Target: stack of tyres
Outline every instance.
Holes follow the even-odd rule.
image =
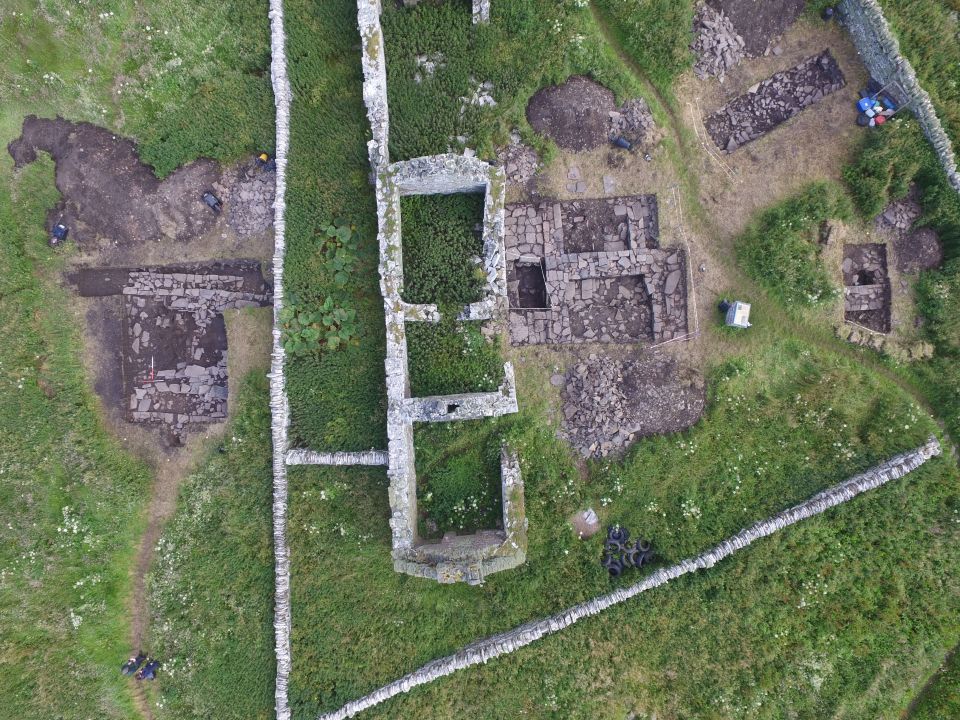
[[[613,525],[608,528],[601,565],[615,578],[620,576],[628,567],[639,568],[644,564],[651,562],[655,557],[650,540],[639,539],[631,543],[629,530],[618,525]]]

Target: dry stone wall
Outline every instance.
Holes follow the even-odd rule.
[[[933,146],[952,186],[960,193],[960,174],[952,144],[937,115],[929,95],[922,87],[911,64],[901,53],[899,44],[888,23],[877,0],[841,0],[839,5],[841,16],[867,68],[875,79],[882,84],[898,83],[908,97],[897,99],[901,102],[910,102],[910,108],[917,117],[926,136]]]
[[[942,452],[937,438],[931,438],[926,444],[912,451],[904,453],[816,495],[805,501],[743,530],[703,553],[652,573],[639,582],[577,605],[550,617],[530,622],[508,631],[476,642],[449,656],[432,661],[419,669],[335,711],[320,715],[318,720],[345,720],[400,694],[460,670],[487,662],[501,655],[508,654],[592,616],[687,574],[709,568],[753,543],[801,521],[815,516],[851,500],[857,496],[908,474]]]
[[[387,465],[387,452],[374,450],[355,452],[318,452],[305,449],[296,448],[288,451],[286,457],[286,465],[322,465],[345,466],[382,466]]]
[[[271,426],[273,450],[273,540],[275,559],[275,611],[274,620],[276,665],[275,704],[276,720],[290,720],[288,684],[291,667],[290,641],[291,625],[289,551],[286,535],[287,527],[288,491],[286,468],[286,453],[288,449],[289,408],[284,379],[285,352],[282,344],[279,317],[283,307],[284,295],[283,289],[285,250],[285,204],[286,172],[289,144],[290,110],[292,95],[287,71],[283,0],[270,0],[269,15],[271,30],[271,77],[275,103],[276,151],[276,184],[274,202],[274,254],[273,258],[274,300],[273,346],[271,356],[270,387]]]

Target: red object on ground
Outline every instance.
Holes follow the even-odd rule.
[[[885,123],[887,118],[882,115],[878,115],[875,117],[876,125],[881,125]]]

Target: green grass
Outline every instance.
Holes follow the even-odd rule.
[[[303,309],[317,309],[329,295],[338,295],[343,306],[357,310],[357,340],[340,350],[288,359],[285,371],[291,411],[290,442],[318,450],[359,450],[385,447],[384,322],[377,273],[376,215],[373,188],[369,185],[366,146],[368,127],[362,102],[362,80],[355,4],[344,1],[317,3],[300,0],[286,4],[290,79],[294,95],[291,126],[290,162],[288,168],[285,286]],[[349,287],[338,288],[326,270],[320,240],[326,226],[335,221],[356,226],[358,247]]]
[[[478,392],[492,392],[500,386],[504,379],[503,364],[498,336],[488,340],[483,334],[479,322],[456,322],[452,310],[447,312],[439,323],[410,323],[406,325],[408,349],[408,363],[412,397]]]
[[[943,245],[947,262],[941,270],[923,273],[916,284],[918,308],[925,321],[925,334],[936,345],[936,356],[930,360],[909,365],[899,370],[920,388],[943,420],[953,439],[960,436],[960,338],[957,327],[957,303],[960,283],[960,195],[950,186],[933,150],[922,134],[917,121],[910,119],[887,124],[880,132],[867,135],[857,159],[844,170],[844,177],[855,207],[862,219],[871,220],[892,200],[904,197],[913,182],[919,187],[922,216],[915,222],[915,227],[929,226],[936,231]]]
[[[943,718],[960,717],[960,658],[954,648],[953,653],[932,679],[931,685],[925,689],[912,713],[909,717],[913,720],[939,720]]]
[[[930,94],[938,115],[955,144],[960,142],[960,27],[957,20],[960,4],[957,0],[880,0],[884,13],[900,42],[901,50],[914,67],[923,88]]]
[[[536,137],[525,120],[526,102],[542,86],[560,83],[573,74],[587,74],[614,91],[620,100],[643,94],[638,85],[617,60],[614,52],[600,42],[586,5],[552,0],[517,0],[491,5],[491,23],[474,27],[471,22],[470,3],[465,0],[452,0],[442,3],[422,3],[413,10],[395,8],[395,3],[385,3],[383,17],[391,122],[390,150],[394,160],[456,150],[465,144],[476,149],[482,157],[493,157],[494,144],[506,142],[508,132],[513,126],[542,151],[550,144]],[[480,82],[492,82],[496,107],[478,107],[460,100],[474,96]],[[439,54],[442,58],[433,76],[425,76],[416,59],[417,55],[434,58]]]
[[[659,91],[670,97],[673,82],[680,73],[693,65],[693,55],[689,48],[693,38],[692,32],[695,3],[690,0],[595,0],[596,6],[609,21],[622,45]]]
[[[46,157],[15,173],[8,153],[0,152],[0,241],[5,262],[0,277],[0,468],[0,624],[3,630],[0,690],[5,718],[136,718],[129,682],[117,670],[129,651],[130,574],[150,486],[149,471],[104,430],[83,364],[79,325],[83,320],[62,283],[65,257],[46,248],[45,215],[57,201],[52,164]],[[94,122],[136,139],[144,158],[162,174],[201,154],[227,162],[261,147],[272,148],[273,110],[269,89],[266,8],[255,0],[215,2],[100,0],[96,2],[9,0],[0,13],[0,148],[17,137],[26,114]],[[271,673],[272,661],[265,656],[261,676]]]
[[[520,452],[530,530],[528,561],[522,568],[489,577],[483,587],[445,586],[396,574],[391,567],[386,481],[382,470],[295,469],[291,474],[291,509],[295,663],[290,688],[296,718],[312,717],[473,640],[604,592],[611,584],[599,565],[600,539],[578,542],[565,520],[572,512],[592,504],[607,522],[617,521],[652,537],[664,561],[674,561],[700,551],[737,530],[924,439],[934,428],[899,390],[854,363],[792,341],[778,341],[766,332],[743,358],[716,368],[707,418],[689,432],[639,442],[624,461],[595,463],[583,477],[544,420],[536,393],[522,387],[522,413],[503,428],[503,435]],[[957,495],[949,490],[949,465],[942,463],[930,471],[914,507],[914,488],[901,487],[887,492],[898,513],[907,511],[922,528],[937,524],[947,536],[931,538],[913,522],[894,523],[885,515],[850,511],[849,517],[863,527],[848,537],[821,520],[817,532],[832,537],[830,563],[820,557],[820,565],[841,587],[836,624],[853,623],[858,633],[837,640],[836,658],[851,658],[861,643],[876,643],[876,662],[901,656],[887,650],[899,630],[846,599],[846,591],[880,566],[898,590],[896,605],[919,623],[915,630],[928,646],[910,651],[928,663],[927,651],[957,630],[946,609],[957,604],[949,589],[958,583],[949,546],[957,524],[950,524]],[[750,606],[756,615],[787,616],[785,596],[795,604],[806,590],[800,578],[759,583],[752,574],[742,587],[734,583],[731,598],[714,590],[717,618]],[[570,675],[550,689],[563,694],[558,716],[577,716],[577,703],[597,703],[593,692],[584,692],[583,679],[605,676],[606,660],[593,658],[568,665]],[[762,665],[761,658],[754,658],[728,681],[711,674],[712,690],[702,693],[691,683],[677,700],[688,710],[719,689],[736,699]],[[688,653],[675,636],[657,650],[680,667],[696,660],[704,673],[738,646],[714,635],[717,653]],[[488,698],[462,714],[496,718],[516,696],[511,688],[488,686]],[[457,702],[439,688],[429,701],[404,703],[404,712],[444,717]],[[888,532],[919,565],[886,562],[885,550],[874,548],[878,531]],[[830,676],[832,703],[853,702],[857,694],[843,685],[852,671],[849,664]],[[649,648],[648,628],[616,625],[621,647]],[[799,541],[769,556],[789,564],[794,555],[818,557],[818,545]],[[795,620],[797,632],[825,646],[829,633],[817,630],[818,615]],[[913,592],[917,574],[936,573],[945,587]],[[665,593],[663,602],[681,607],[691,602],[682,585]],[[859,600],[884,598],[880,581],[861,588]],[[785,660],[772,677],[788,676],[797,666]],[[898,701],[904,685],[896,682],[884,699]],[[783,640],[795,662],[805,649]],[[798,693],[793,701],[800,707],[816,707]],[[762,629],[743,624],[755,643]],[[536,683],[538,675],[523,673],[520,684]],[[532,717],[551,714],[522,703]]]
[[[56,283],[64,261],[47,247],[43,223],[47,208],[57,202],[52,163],[43,159],[12,176],[9,159],[0,160],[0,222],[5,259],[0,304],[0,500],[0,625],[3,629],[0,691],[6,716],[20,718],[131,718],[134,713],[128,685],[117,671],[128,650],[129,568],[142,525],[142,511],[149,487],[147,468],[124,452],[102,427],[81,361],[79,332],[75,324],[63,321],[71,303],[68,292]]]
[[[839,186],[820,181],[805,188],[794,196],[762,212],[755,218],[737,241],[736,250],[739,263],[752,278],[769,290],[788,307],[812,306],[834,300],[839,292],[833,285],[819,255],[818,234],[821,223],[834,218],[844,219],[850,216],[849,201]]]
[[[265,720],[273,716],[274,667],[272,619],[274,587],[271,514],[272,482],[270,416],[267,378],[261,370],[244,379],[237,412],[219,449],[214,449],[198,471],[186,480],[180,492],[178,511],[163,533],[150,583],[153,653],[165,662],[157,683],[160,699],[155,714],[158,718],[210,717]]]
[[[418,509],[421,513],[420,534],[424,537],[441,537],[447,530],[467,534],[482,529],[494,529],[502,526],[501,455],[501,423],[487,419],[458,423],[421,424],[415,430]],[[429,518],[438,528],[432,531],[426,526],[425,518]]]

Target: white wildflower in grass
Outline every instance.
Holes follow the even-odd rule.
[[[702,510],[691,500],[684,500],[681,504],[681,508],[684,519],[690,519],[699,520],[702,516]]]
[[[77,615],[71,607],[69,611],[70,622],[74,629],[78,629],[82,623],[83,619],[78,613]]]

